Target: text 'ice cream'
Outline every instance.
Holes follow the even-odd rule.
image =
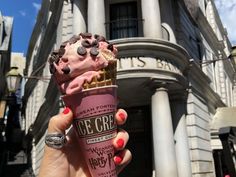
[[[111,44],[102,36],[98,35],[93,35],[89,33],[81,33],[77,36],[74,36],[70,39],[61,44],[60,49],[52,52],[49,58],[50,67],[50,71],[53,75],[59,86],[62,94],[67,94],[67,95],[81,91],[81,90],[106,85],[115,85],[116,67],[116,59],[117,49]]]

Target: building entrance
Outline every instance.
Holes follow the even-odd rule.
[[[150,106],[143,106],[141,107],[136,107],[125,109],[128,113],[128,119],[126,123],[122,128],[123,128],[128,132],[130,137],[128,142],[127,147],[131,152],[133,157],[131,162],[119,176],[120,177],[151,177],[152,175],[152,142],[151,117],[150,110]]]

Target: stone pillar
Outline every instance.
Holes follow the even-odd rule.
[[[106,36],[105,25],[105,7],[104,0],[88,0],[88,14],[87,12],[88,18],[88,32],[89,32],[93,34],[98,34],[104,36]]]
[[[218,72],[219,78],[219,82],[220,92],[221,90],[220,94],[219,94],[222,100],[225,104],[227,104],[227,100],[226,87],[226,81],[224,69],[224,64],[222,60],[218,60],[220,61],[217,61],[219,69],[219,74]],[[219,59],[222,59],[223,58],[221,53],[220,55],[219,53]]]
[[[184,100],[185,99],[180,98],[177,100],[171,101],[172,112],[172,116],[174,125],[175,132],[174,137],[176,142],[175,145],[176,155],[178,172],[178,176],[181,177],[191,177],[192,175],[191,165],[190,154],[190,150],[188,140],[187,130],[186,121],[186,104]]]
[[[36,147],[35,140],[33,137],[32,144],[32,149],[31,154],[32,152],[32,158],[31,156],[32,160],[32,168],[35,174],[36,170],[36,165],[37,161],[36,156]],[[36,174],[37,174],[40,172],[38,171]]]
[[[235,108],[236,104],[236,85],[234,85],[233,88],[233,105]]]
[[[156,174],[155,172],[156,176],[161,177],[165,177],[169,176],[174,177],[178,177],[176,161],[176,156],[175,152],[174,139],[172,121],[171,113],[168,94],[166,89],[162,88],[158,88],[155,92],[152,97],[152,119],[153,141],[154,159],[154,163]]]
[[[86,13],[86,4],[85,0],[74,0],[73,9],[73,34],[77,35],[81,33],[82,32],[86,32],[86,17],[85,19]]]
[[[144,21],[143,22],[143,27],[144,37],[158,38],[161,39],[162,37],[161,19],[160,13],[159,0],[141,0],[142,8],[141,6],[142,12],[142,17]]]

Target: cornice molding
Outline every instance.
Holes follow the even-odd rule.
[[[177,44],[164,40],[142,37],[135,37],[133,38],[128,38],[118,39],[110,41],[112,43],[117,46],[119,52],[117,57],[119,61],[118,62],[118,72],[117,74],[118,80],[127,79],[131,79],[129,80],[140,78],[155,78],[161,82],[165,82],[172,83],[170,87],[172,91],[176,85],[176,88],[179,88],[181,84],[181,88],[185,88],[189,85],[184,73],[188,70],[190,57],[186,50],[184,48]]]
[[[196,21],[200,30],[204,37],[215,52],[216,53],[218,53],[218,50],[223,51],[225,47],[223,41],[219,41],[216,35],[206,18],[202,11],[199,9],[196,17]]]
[[[225,105],[218,94],[210,87],[211,80],[203,73],[201,69],[198,65],[194,60],[191,60],[191,62],[188,73],[188,77],[191,84],[189,87],[192,90],[203,98],[205,98],[209,107],[212,109],[210,110],[214,112],[217,107],[224,107]],[[195,86],[192,86],[193,85]]]
[[[142,56],[149,57],[162,56],[166,56],[178,63],[182,70],[183,72],[188,66],[190,57],[188,53],[184,48],[177,44],[175,44],[165,40],[156,39],[143,37],[136,37],[132,38],[126,38],[109,41],[112,43],[117,46],[117,47],[119,51],[117,58],[127,57]]]

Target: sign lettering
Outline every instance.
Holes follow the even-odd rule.
[[[177,63],[169,59],[161,58],[142,57],[129,57],[125,58],[119,58],[118,61],[118,71],[120,70],[139,69],[152,69],[163,70],[177,73],[181,75],[182,75],[182,73]]]

